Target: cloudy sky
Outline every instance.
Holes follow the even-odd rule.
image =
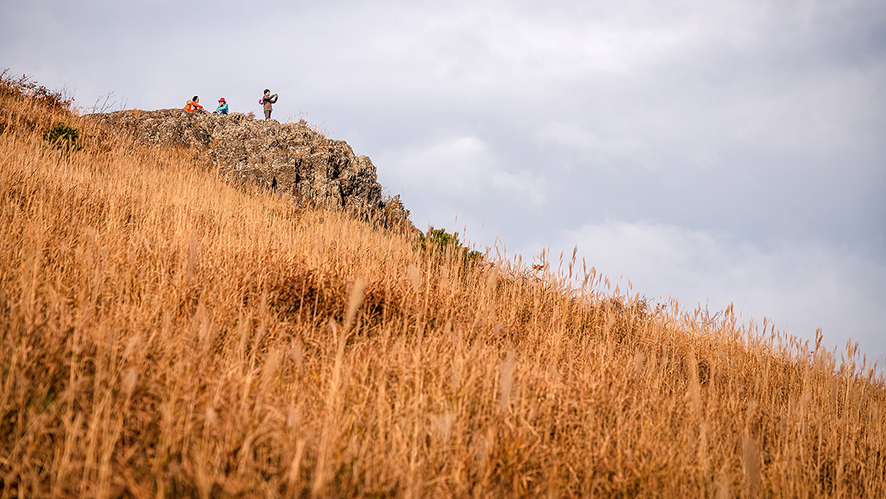
[[[780,329],[810,339],[820,326],[830,347],[855,339],[870,359],[886,356],[886,4],[883,0],[687,1],[404,1],[253,2],[160,0],[137,2],[2,0],[0,7],[0,68],[31,75],[45,86],[68,89],[84,108],[98,105],[146,109],[180,107],[196,93],[208,107],[223,95],[235,111],[260,111],[257,101],[266,86],[280,95],[274,118],[305,118],[372,159],[389,194],[401,194],[419,227],[436,226],[463,233],[480,248],[497,243],[528,261],[547,248],[553,255],[577,253],[610,279],[651,298],[719,310],[732,303],[745,320],[771,317]]]

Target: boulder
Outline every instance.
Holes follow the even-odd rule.
[[[140,142],[151,145],[194,149],[200,158],[217,167],[219,174],[229,181],[255,183],[292,196],[297,202],[343,209],[379,223],[390,229],[415,232],[407,212],[398,197],[384,198],[375,168],[368,156],[357,156],[345,141],[327,139],[303,121],[282,124],[274,120],[258,120],[240,113],[224,115],[190,113],[177,108],[153,111],[128,110],[89,115],[116,132],[128,134]]]

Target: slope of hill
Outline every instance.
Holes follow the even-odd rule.
[[[701,312],[649,306],[640,298],[609,290],[605,280],[575,261],[533,269],[489,255],[483,263],[466,262],[454,247],[419,249],[411,235],[388,231],[334,209],[305,208],[274,191],[228,182],[191,150],[148,146],[73,114],[53,94],[4,78],[0,97],[0,498],[15,497],[718,497],[886,497],[886,383],[854,350],[830,352],[771,330],[741,323],[728,309],[714,320]]]

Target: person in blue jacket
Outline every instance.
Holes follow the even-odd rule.
[[[218,100],[219,104],[217,108],[213,114],[227,115],[229,111],[228,109],[228,105],[223,97]]]

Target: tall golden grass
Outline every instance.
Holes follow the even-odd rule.
[[[485,264],[469,265],[445,251],[413,251],[414,241],[333,212],[301,208],[276,194],[230,186],[182,151],[145,148],[5,85],[0,95],[0,400],[0,497],[834,497],[886,497],[886,382],[851,346],[840,354],[739,320],[729,309],[714,320],[700,310],[683,311],[674,304],[654,310],[638,297],[607,289],[600,278],[572,261],[557,271],[490,256]],[[41,132],[58,122],[79,128],[84,149],[66,152],[45,143]]]

